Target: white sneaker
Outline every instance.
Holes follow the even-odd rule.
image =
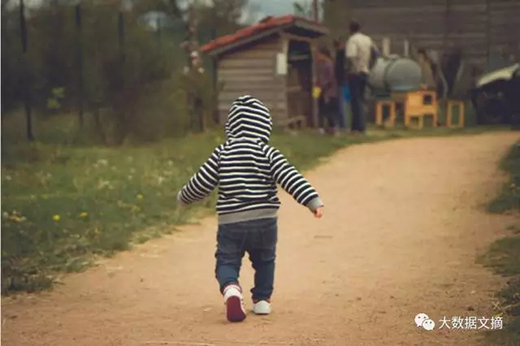
[[[271,305],[268,301],[264,300],[261,300],[259,301],[253,305],[253,312],[258,315],[267,315],[271,313]]]
[[[243,321],[246,317],[246,311],[245,311],[241,289],[238,285],[229,285],[224,288],[224,297],[226,308],[226,314],[228,321],[233,322],[239,322]]]

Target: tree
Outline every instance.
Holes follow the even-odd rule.
[[[216,78],[214,72],[216,68],[213,63],[209,69],[204,69],[199,65],[199,42],[213,40],[219,36],[231,33],[237,30],[240,26],[239,21],[242,15],[244,6],[247,4],[247,0],[213,0],[210,5],[196,2],[191,5],[188,10],[188,36],[181,46],[185,49],[188,61],[186,68],[186,75],[184,79],[184,84],[187,96],[187,100],[192,118],[192,124],[200,124],[198,128],[204,131],[207,115],[215,112],[217,89]],[[210,78],[207,77],[211,74],[214,82],[209,85]],[[192,56],[198,57],[192,60]],[[206,92],[211,89],[211,93]],[[199,72],[203,69],[204,72]]]
[[[186,54],[179,50],[179,45],[186,36],[195,43],[186,53],[199,49],[197,44],[240,28],[239,22],[246,0],[214,0],[210,3],[200,2],[191,2],[189,8],[182,8],[177,0],[133,0],[131,7],[122,8],[120,0],[82,0],[80,8],[67,1],[41,0],[40,6],[30,9],[27,22],[28,48],[24,54],[20,38],[22,33],[19,8],[6,6],[2,0],[2,116],[7,112],[21,106],[27,95],[32,95],[31,101],[38,116],[46,115],[50,99],[60,97],[59,105],[74,110],[79,106],[85,106],[86,133],[94,123],[100,138],[104,143],[121,144],[130,136],[148,140],[181,132],[189,119],[185,96],[187,92],[181,77]],[[142,16],[151,11],[158,11],[165,14],[171,25],[163,27],[158,31],[143,23]],[[211,100],[214,91],[208,77],[197,88],[204,91],[203,98]],[[82,27],[77,26],[80,18]],[[215,102],[205,102],[209,105]]]
[[[233,32],[240,28],[239,21],[242,16],[243,11],[244,7],[248,4],[248,0],[213,0],[213,16],[215,20],[213,23],[216,29],[217,36],[228,34]],[[211,22],[204,22],[208,24],[211,24]]]
[[[325,0],[323,3],[323,24],[327,26],[330,31],[330,37],[333,39],[345,39],[349,31],[348,27],[350,20],[350,14],[348,10],[348,0]]]
[[[295,15],[301,17],[312,19],[314,18],[314,10],[312,4],[312,2],[308,0],[307,1],[302,0],[293,2],[293,10]]]
[[[22,59],[22,48],[20,42],[20,24],[19,12],[12,8],[6,8],[4,0],[2,1],[1,24],[2,29],[1,42],[2,47],[1,58],[2,72],[1,77],[2,89],[2,116],[7,111],[11,110],[17,106],[22,100],[22,95],[23,87],[20,76],[23,72]]]

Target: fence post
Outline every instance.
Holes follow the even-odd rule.
[[[156,21],[157,31],[157,35],[159,50],[161,53],[162,49],[162,33],[161,22],[161,18],[157,17]]]
[[[118,39],[120,54],[121,58],[121,62],[124,62],[125,58],[124,45],[124,39],[125,35],[124,28],[124,15],[122,11],[119,12],[118,21]]]
[[[486,66],[485,71],[489,69],[490,68],[491,58],[491,15],[490,0],[486,0],[486,50],[487,54],[486,59]]]
[[[27,57],[28,39],[26,23],[25,16],[25,7],[24,0],[20,0],[20,15],[21,37],[21,41],[23,57],[24,63],[26,67],[23,89],[24,97],[24,105],[26,117],[26,127],[27,137],[28,141],[34,141],[32,118],[32,110],[30,85],[32,72],[28,68]]]
[[[81,14],[81,3],[78,3],[75,8],[75,16],[77,35],[76,45],[77,51],[78,76],[79,98],[79,125],[82,129],[84,125],[84,91],[83,68],[83,39],[82,35]]]
[[[218,107],[219,103],[219,92],[218,87],[219,89],[218,82],[218,68],[217,57],[211,57],[212,76],[213,96],[213,102],[212,116],[214,124],[219,124],[219,111]],[[215,25],[211,30],[211,40],[215,40],[217,37],[217,30]]]

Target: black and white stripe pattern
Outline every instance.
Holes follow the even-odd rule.
[[[258,100],[248,95],[241,97],[234,101],[230,109],[225,127],[228,138],[249,138],[258,139],[267,144],[269,140],[272,129],[272,120],[268,109]]]
[[[262,209],[279,209],[280,203],[277,194],[277,184],[294,197],[297,202],[308,207],[313,210],[322,205],[317,193],[309,183],[286,159],[277,149],[271,147],[267,144],[269,140],[272,128],[272,122],[268,109],[258,100],[250,96],[244,96],[237,99],[231,107],[226,125],[226,131],[228,138],[225,144],[218,146],[199,170],[180,191],[178,198],[184,205],[203,199],[217,186],[219,186],[219,196],[217,206],[217,211],[220,215],[234,213],[245,212]]]

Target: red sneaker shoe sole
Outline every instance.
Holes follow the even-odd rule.
[[[236,296],[232,296],[228,298],[226,302],[227,316],[228,321],[233,322],[239,322],[243,321],[246,317],[245,313],[242,308],[242,303],[240,298]]]

